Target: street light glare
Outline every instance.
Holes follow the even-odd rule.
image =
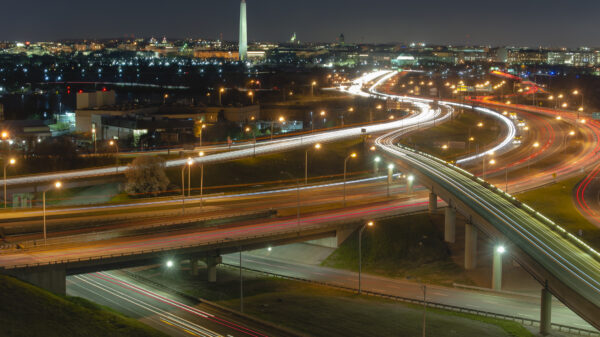
[[[374,226],[374,222],[372,221],[370,221],[366,224],[370,227]]]
[[[536,141],[533,145],[533,147],[537,148],[537,146],[538,148],[540,144],[537,142]]]
[[[497,252],[501,254],[505,253],[506,250],[504,246],[500,245],[502,246],[498,246],[496,250]]]
[[[319,149],[321,149],[322,145],[320,143],[316,143],[314,147],[318,150]]]
[[[393,165],[395,164],[389,164],[388,167],[389,170],[393,170],[395,166]]]
[[[12,158],[10,158],[9,162],[12,166],[13,165],[16,163],[16,159]]]
[[[380,162],[381,160],[381,158],[379,157],[375,157],[374,160],[376,162]]]
[[[191,166],[193,163],[193,161],[191,157],[189,159],[188,157],[187,164],[187,165]]]
[[[414,176],[413,175],[409,175],[407,178],[408,181],[411,182],[414,180]]]
[[[350,157],[355,158],[357,157],[357,154],[356,153],[352,153],[350,156]]]
[[[61,188],[62,184],[60,181],[56,181],[58,182],[55,182],[55,187],[57,188]]]
[[[169,260],[166,262],[166,266],[169,268],[173,267],[173,261],[171,260]]]
[[[205,155],[204,151],[200,151],[199,154],[200,158],[201,157]]]
[[[280,118],[279,116],[279,121],[282,122],[286,119],[282,116]]]

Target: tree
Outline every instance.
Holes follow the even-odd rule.
[[[128,169],[126,172],[127,182],[125,190],[130,194],[149,193],[155,196],[159,193],[165,191],[169,184],[169,180],[165,173],[165,163],[162,158],[155,156],[141,156],[134,159],[131,164],[128,165]]]

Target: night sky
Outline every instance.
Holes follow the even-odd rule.
[[[333,41],[340,33],[344,33],[348,42],[402,42],[421,41],[444,44],[479,44],[529,46],[600,46],[598,15],[600,11],[600,0],[507,0],[501,1],[479,0],[417,0],[413,1],[385,0],[248,0],[249,40],[285,41],[295,32],[301,41]],[[93,0],[68,1],[64,0],[4,0],[0,6],[2,14],[0,18],[0,40],[53,40],[67,38],[101,38],[130,36],[143,37],[169,37],[218,38],[221,32],[225,40],[237,40],[239,0],[206,1],[202,0]]]

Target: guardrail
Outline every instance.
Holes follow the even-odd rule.
[[[402,302],[421,305],[426,305],[430,307],[457,312],[512,321],[525,325],[534,326],[540,326],[540,320],[531,319],[515,316],[495,313],[487,311],[462,307],[423,300],[388,294],[362,289],[361,293],[367,295],[390,299]],[[357,293],[358,289],[327,282],[317,281],[297,277],[282,275],[274,273],[246,267],[242,267],[242,269],[269,276],[290,280],[319,285],[350,292]],[[554,330],[582,336],[600,337],[600,332],[586,329],[569,326],[561,324],[552,323],[551,325]],[[239,265],[223,263],[227,268],[239,269]]]

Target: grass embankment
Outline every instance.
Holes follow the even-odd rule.
[[[244,272],[244,312],[253,316],[295,329],[314,336],[416,336],[421,334],[423,307],[366,296],[360,296],[347,292],[300,282],[266,277],[250,272]],[[432,336],[532,336],[517,323],[429,308],[427,314],[427,333]],[[211,300],[235,310],[239,310],[239,276],[238,271],[221,267],[218,272],[219,282],[214,284],[205,282],[206,277],[203,269],[200,276],[191,276],[185,271],[166,274],[156,270],[150,270],[142,273],[147,276],[194,296]]]
[[[439,229],[442,225],[443,217],[433,217],[428,214],[416,214],[377,222],[375,226],[365,229],[362,236],[362,257],[363,271],[374,274],[400,278],[414,279],[425,282],[446,285],[450,285],[454,282],[466,284],[472,283],[465,275],[463,269],[452,261],[449,250]],[[330,267],[358,271],[358,232],[355,232],[329,257],[321,264]]]
[[[420,131],[402,139],[401,143],[446,160],[453,160],[469,153],[469,128],[470,130],[470,136],[474,138],[470,146],[471,153],[475,153],[477,144],[479,145],[479,150],[498,140],[502,132],[502,128],[496,119],[487,115],[467,110],[453,120],[446,122],[426,130]],[[451,142],[462,142],[465,144],[464,148],[453,148],[443,149],[442,146]],[[478,127],[479,122],[483,123],[483,127]]]
[[[342,179],[344,160],[351,152],[357,152],[357,158],[348,160],[348,177],[355,176],[355,173],[368,171],[373,169],[373,159],[375,154],[367,148],[362,139],[357,139],[322,144],[322,148],[318,151],[309,146],[303,149],[271,154],[225,162],[205,165],[204,170],[204,186],[203,190],[205,194],[238,190],[244,190],[259,187],[273,187],[284,183],[294,184],[297,178],[299,182],[304,183],[305,151],[309,148],[308,159],[308,171],[309,183],[315,181],[314,177],[333,176]],[[172,193],[178,193],[181,185],[181,168],[171,168],[166,171],[171,185]],[[199,194],[201,178],[201,169],[199,165],[191,167],[191,178],[192,194]],[[112,201],[122,202],[131,199],[124,192],[114,197]],[[187,186],[187,168],[185,174],[185,183]]]
[[[586,219],[578,210],[573,203],[573,190],[582,179],[586,176],[580,175],[551,185],[516,195],[518,199],[524,202],[547,217],[551,219],[574,235],[578,235],[580,229],[583,232],[582,239],[593,247],[600,249],[600,230]]]
[[[0,275],[0,336],[44,336],[48,337],[77,336],[101,337],[108,336],[167,336],[162,333],[151,328],[137,321],[106,309],[84,299],[58,296],[26,283],[17,280],[11,277]]]

